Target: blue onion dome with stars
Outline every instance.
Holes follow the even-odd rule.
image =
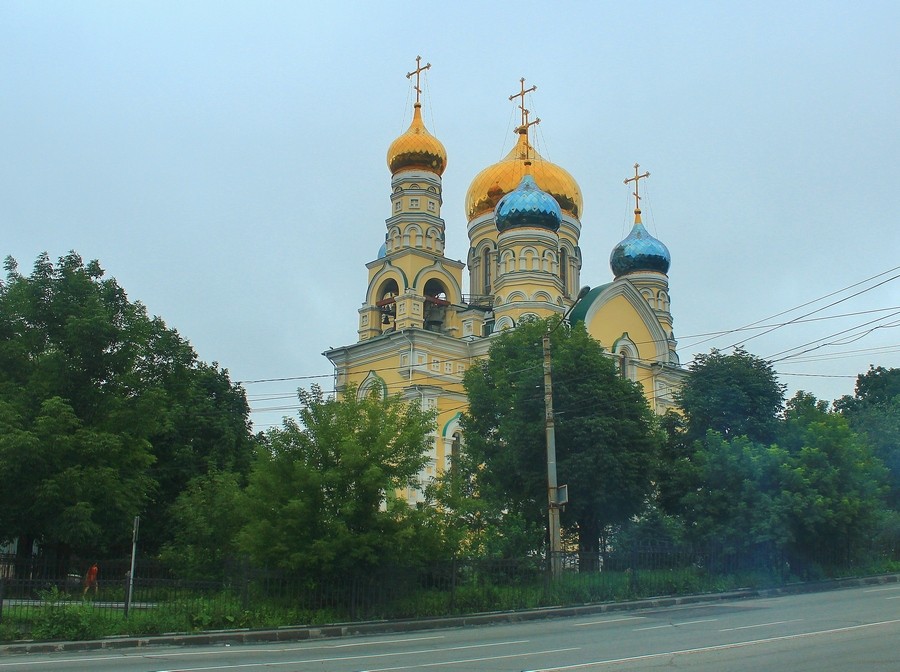
[[[517,228],[541,228],[551,230],[555,232],[559,230],[561,222],[561,211],[558,203],[554,197],[541,190],[530,173],[526,172],[516,189],[502,197],[495,208],[495,223],[499,232]]]
[[[629,273],[643,271],[652,271],[667,274],[671,261],[670,254],[666,246],[648,232],[641,221],[639,208],[635,213],[635,222],[630,234],[613,249],[610,258],[610,266],[616,278]]]

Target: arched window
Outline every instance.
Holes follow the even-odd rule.
[[[396,316],[396,308],[395,297],[399,295],[399,289],[397,281],[391,278],[384,281],[379,288],[377,295],[376,304],[381,313],[381,319],[382,331],[388,331],[393,329]]]
[[[660,290],[657,295],[658,309],[665,311],[669,311],[669,299],[668,295],[664,290]]]
[[[452,438],[450,460],[450,465],[451,473],[458,474],[459,468],[459,462],[462,439],[461,433],[457,431],[453,433]]]
[[[387,387],[385,381],[371,370],[357,390],[357,398],[362,399],[368,396],[373,395],[380,399],[387,397]]]
[[[426,329],[433,331],[440,331],[445,323],[447,307],[450,303],[445,285],[439,279],[433,278],[425,282],[424,291],[425,298],[424,315],[424,325]]]
[[[483,276],[483,294],[488,296],[491,292],[491,284],[492,280],[491,275],[491,253],[489,248],[485,247],[482,253],[482,260],[481,258],[483,269],[482,268]]]
[[[639,352],[637,346],[630,338],[626,332],[614,342],[612,350],[616,354],[620,371],[620,375],[624,378],[635,380],[637,376],[637,371],[636,362],[639,356]]]

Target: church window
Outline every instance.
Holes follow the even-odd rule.
[[[372,371],[370,371],[366,378],[360,385],[357,392],[357,398],[362,399],[369,396],[374,396],[378,398],[385,398],[387,395],[387,387],[385,381],[379,376]]]
[[[447,374],[452,374],[453,372],[453,366],[452,362],[445,362],[445,366],[444,371]]]
[[[460,432],[453,432],[450,455],[450,467],[453,472],[458,468],[457,464],[461,447],[462,439]]]
[[[483,276],[483,295],[489,295],[491,291],[491,269],[490,250],[486,247],[482,254]]]
[[[636,380],[637,374],[637,367],[636,365],[639,355],[636,344],[630,338],[626,332],[614,343],[612,351],[616,353],[621,377]]]
[[[395,201],[394,208],[395,212],[399,212],[401,209],[402,205],[400,200],[396,200],[398,201]]]
[[[567,296],[569,296],[568,263],[568,254],[566,249],[562,248],[560,251],[560,277],[563,288],[563,293]]]
[[[660,310],[667,311],[669,310],[669,297],[665,291],[660,291],[657,296],[658,303],[658,307]]]
[[[456,367],[457,373],[459,375],[463,375],[465,372],[465,365],[462,363],[458,363]]]
[[[427,204],[427,208],[428,212],[430,212],[434,213],[436,210],[436,206],[434,201],[430,200],[428,200]]]
[[[446,313],[449,303],[446,287],[439,279],[431,278],[425,284],[423,290],[425,297],[425,309],[424,314],[425,322],[424,326],[427,330],[439,332],[443,329],[446,319]]]
[[[413,197],[414,198],[410,198],[410,208],[413,209],[419,209],[420,205],[419,204],[419,198]]]

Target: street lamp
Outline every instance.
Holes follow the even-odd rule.
[[[545,401],[545,421],[547,465],[548,501],[549,534],[551,573],[554,579],[559,577],[562,569],[560,519],[559,511],[560,505],[558,496],[560,488],[557,483],[557,474],[554,417],[552,399],[552,377],[550,336],[567,318],[579,301],[587,295],[591,288],[584,285],[580,290],[575,300],[565,313],[559,323],[551,329],[547,330],[542,339],[544,363],[543,365]]]

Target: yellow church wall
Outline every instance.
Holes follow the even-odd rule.
[[[588,332],[608,350],[612,350],[614,344],[625,332],[637,347],[640,359],[645,360],[655,359],[656,347],[653,336],[642,318],[635,310],[633,305],[623,296],[618,296],[613,298],[601,307],[586,326]]]
[[[642,385],[644,393],[652,407],[655,407],[655,376],[653,367],[642,365],[656,360],[657,349],[654,337],[641,316],[624,296],[616,296],[600,307],[586,326],[588,333],[600,343],[608,352],[612,352],[615,344],[625,333],[638,350],[637,357],[639,361],[636,365],[629,367],[629,377]]]

